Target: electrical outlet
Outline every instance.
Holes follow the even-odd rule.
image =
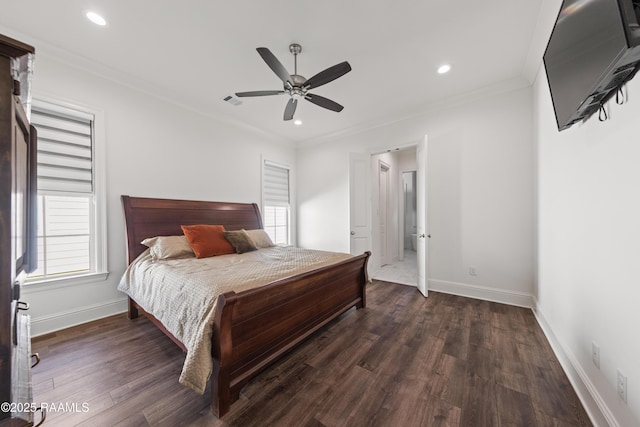
[[[592,359],[595,366],[599,369],[600,369],[600,350],[598,345],[594,342],[592,342]]]
[[[468,269],[469,275],[471,276],[475,276],[477,275],[476,268],[475,266],[470,266]]]
[[[627,377],[621,373],[621,372],[618,368],[617,373],[617,392],[619,396],[623,401],[623,402],[627,403]]]

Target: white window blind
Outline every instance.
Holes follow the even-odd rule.
[[[289,244],[290,225],[289,221],[290,211],[290,194],[289,169],[265,161],[263,171],[263,209],[264,229],[275,244]]]
[[[29,276],[33,281],[64,277],[70,277],[97,271],[99,268],[96,256],[96,229],[95,204],[93,115],[88,113],[53,104],[39,102],[33,104],[31,120],[37,131],[38,248],[38,268]]]
[[[38,136],[37,158],[38,168],[38,191],[55,192],[93,193],[93,174],[92,121],[89,116],[79,112],[73,115],[68,112],[45,110],[34,106],[32,110],[32,123],[37,128]]]
[[[286,168],[278,166],[265,162],[264,167],[264,193],[263,197],[265,206],[284,206],[288,207],[290,202],[289,195],[289,170]]]

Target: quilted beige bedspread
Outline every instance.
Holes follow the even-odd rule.
[[[272,247],[242,254],[233,254],[201,259],[187,258],[153,261],[148,250],[141,254],[126,270],[117,288],[131,297],[146,311],[154,316],[177,338],[186,346],[187,353],[179,382],[203,395],[212,370],[211,345],[212,324],[214,317],[215,302],[218,296],[229,291],[238,292],[270,283],[278,279],[288,277],[338,262],[352,256],[348,254],[309,250],[292,247]]]

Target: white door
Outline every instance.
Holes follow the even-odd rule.
[[[370,182],[371,166],[371,156],[366,153],[350,153],[349,177],[350,197],[350,252],[354,255],[359,255],[366,251],[371,250],[371,233],[370,220],[371,204],[370,200],[371,188]]]
[[[389,188],[390,166],[380,161],[379,164],[379,186],[378,209],[379,214],[378,216],[380,251],[380,256],[381,266],[392,263],[391,252],[389,249],[388,233],[389,225]]]
[[[418,143],[416,151],[417,174],[416,175],[417,208],[416,212],[417,216],[417,253],[418,275],[418,288],[422,294],[426,297],[428,296],[428,239],[429,235],[427,229],[427,210],[428,206],[427,199],[427,136],[425,135]]]

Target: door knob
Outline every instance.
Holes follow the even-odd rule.
[[[417,237],[424,238],[425,236],[425,234],[421,234]]]
[[[351,230],[350,235],[352,235],[352,236],[356,234],[353,230],[352,232]]]
[[[429,238],[431,238],[431,235],[429,234],[426,236]]]

